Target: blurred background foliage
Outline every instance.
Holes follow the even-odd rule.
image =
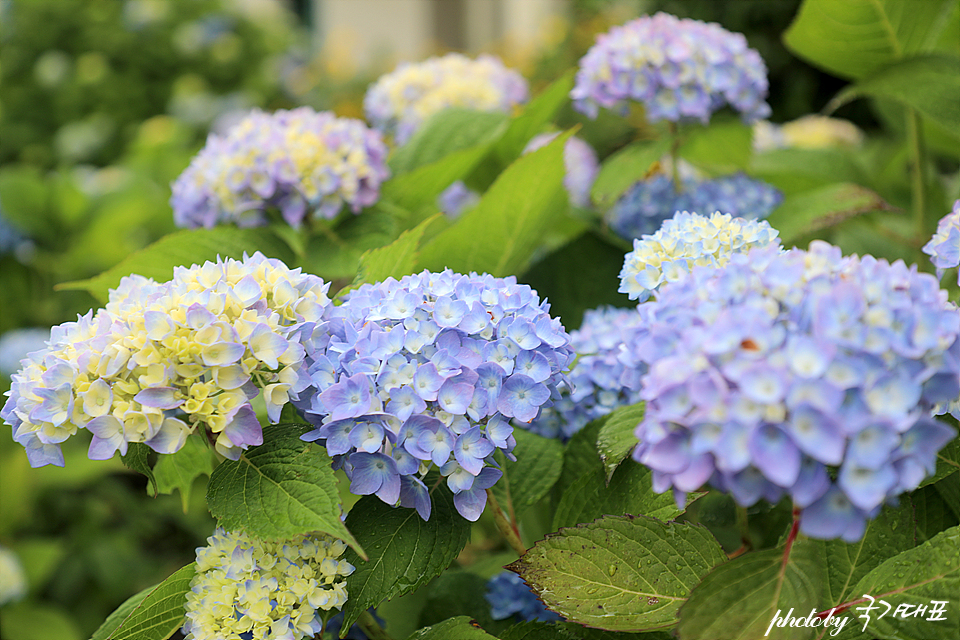
[[[0,335],[28,327],[49,328],[100,305],[86,290],[54,290],[57,284],[92,277],[174,230],[169,204],[171,181],[185,168],[210,131],[222,131],[250,108],[278,109],[302,104],[360,118],[365,88],[390,65],[346,76],[328,59],[313,54],[303,13],[307,3],[242,0],[0,0],[0,131]],[[118,461],[91,463],[77,438],[65,444],[67,467],[30,470],[20,445],[0,437],[0,543],[16,551],[27,572],[28,596],[2,608],[0,636],[9,640],[83,640],[122,600],[187,563],[215,526],[198,489],[183,503],[178,495],[148,496],[143,478],[126,471]],[[854,252],[905,260],[931,272],[912,218],[911,162],[903,105],[885,99],[850,101],[835,112],[867,133],[861,147],[753,153],[749,128],[730,118],[687,138],[680,155],[709,174],[741,170],[772,183],[790,197],[843,180],[873,190],[884,202],[860,215],[797,235],[791,243],[801,246],[819,236]],[[575,65],[599,34],[642,13],[662,10],[684,17],[718,22],[728,30],[742,32],[763,57],[770,71],[772,121],[779,123],[821,111],[849,82],[810,65],[788,51],[781,38],[796,16],[802,0],[573,0],[549,47],[514,59],[495,42],[487,48],[526,74],[534,96]],[[562,247],[547,246],[520,277],[549,298],[569,329],[577,327],[583,310],[604,303],[631,306],[625,295],[597,291],[597,281],[615,282],[628,246],[596,224],[598,212],[587,213],[578,233]],[[946,214],[959,191],[960,138],[924,118],[922,126],[927,153],[923,188],[931,222]],[[623,119],[605,112],[595,121],[584,118],[566,103],[552,122],[557,129],[577,128],[603,161],[633,142],[651,140],[658,135],[638,111]],[[463,558],[489,553],[493,527],[481,522]],[[960,54],[960,29],[942,29],[935,50]],[[357,227],[373,224],[385,243],[402,230],[378,217]],[[357,256],[351,253],[349,267],[316,265],[350,280]],[[471,178],[486,187],[493,179],[480,168]],[[492,573],[498,565],[494,556],[477,573]],[[4,370],[0,390],[8,389],[10,370]],[[946,18],[960,22],[960,4]],[[402,617],[403,604],[386,606]]]

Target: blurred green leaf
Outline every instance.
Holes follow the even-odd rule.
[[[790,247],[792,242],[797,239],[835,225],[847,219],[875,211],[889,211],[893,208],[873,191],[859,185],[847,183],[839,183],[787,196],[779,207],[773,211],[767,219],[768,223],[780,232],[779,236],[785,247]]]
[[[405,231],[393,242],[380,248],[369,250],[361,256],[357,276],[354,285],[358,285],[362,283],[379,283],[391,277],[399,280],[403,276],[414,273],[416,266],[420,242],[427,227],[437,219],[436,215],[421,223],[412,229]]]
[[[749,166],[752,155],[752,128],[738,120],[717,120],[708,126],[681,130],[681,142],[679,150],[680,157],[698,167],[715,175],[723,175],[738,171],[746,170]]]
[[[410,635],[407,640],[495,640],[495,637],[487,633],[466,616],[456,616],[434,625],[419,630]]]
[[[49,191],[45,179],[35,167],[27,165],[11,165],[0,169],[0,201],[3,205],[3,215],[16,227],[32,238],[45,236],[52,223],[49,217]]]
[[[937,124],[951,131],[960,131],[960,56],[930,55],[905,59],[878,70],[845,89],[832,99],[825,109],[830,112],[853,100],[862,97],[876,97],[893,99],[914,109]]]
[[[421,249],[420,263],[427,269],[438,272],[448,267],[460,273],[475,271],[501,277],[522,272],[531,259],[542,238],[553,222],[568,210],[567,197],[562,182],[564,173],[563,146],[569,136],[569,131],[544,147],[517,160],[500,175],[475,208],[467,212],[452,225],[436,236]]]
[[[591,199],[602,210],[609,209],[632,185],[646,177],[654,165],[669,151],[672,141],[667,137],[659,139],[633,142],[604,160],[591,190]]]
[[[104,623],[94,634],[90,640],[167,640],[184,624],[186,594],[190,588],[190,583],[196,572],[196,565],[191,563],[176,572],[154,588],[143,591],[124,602]]]
[[[202,440],[203,436],[199,434],[193,434],[187,438],[182,448],[175,453],[159,455],[153,471],[159,493],[172,494],[174,490],[179,490],[181,497],[184,513],[188,511],[191,492],[195,479],[203,475],[210,475],[213,469],[213,460],[211,450]]]
[[[854,159],[850,151],[834,148],[814,149],[787,148],[772,150],[757,154],[751,159],[750,174],[771,184],[787,195],[843,182],[867,185],[869,179],[867,174]]]
[[[506,127],[507,114],[495,111],[480,111],[461,108],[447,108],[430,117],[405,144],[396,149],[389,158],[389,165],[393,173],[397,175],[409,172],[421,166],[437,162],[454,152],[494,141]]]
[[[838,76],[849,79],[859,79],[896,60],[934,48],[941,32],[948,26],[950,13],[954,8],[955,0],[929,0],[906,2],[899,0],[805,0],[794,21],[783,35],[784,44],[794,54],[810,63]]]
[[[635,404],[618,408],[610,414],[600,430],[597,441],[597,448],[606,473],[608,482],[620,464],[632,451],[639,442],[634,432],[638,424],[643,420],[645,409],[645,402]]]
[[[57,607],[41,605],[28,602],[7,604],[3,607],[0,619],[0,635],[6,640],[81,640],[83,637],[75,622],[65,611]]]
[[[124,276],[137,274],[163,282],[170,280],[175,266],[188,266],[222,258],[241,259],[244,253],[252,254],[257,251],[289,263],[292,258],[291,252],[284,242],[265,229],[241,229],[230,226],[219,226],[212,229],[183,230],[169,235],[128,257],[102,274],[86,280],[67,282],[56,285],[58,290],[86,290],[103,303],[107,303],[109,290],[116,287]]]
[[[468,616],[490,632],[495,633],[508,625],[508,621],[495,621],[491,616],[491,607],[488,601],[481,595],[487,592],[487,580],[477,574],[457,569],[449,569],[440,574],[427,588],[427,600],[420,614],[418,626],[423,627],[436,624],[454,616]]]
[[[494,145],[493,152],[504,167],[520,155],[530,140],[542,131],[545,125],[553,120],[558,112],[569,100],[569,94],[574,82],[574,71],[570,70],[554,81],[522,108],[521,113],[511,118],[505,131]]]
[[[264,444],[248,449],[238,460],[222,462],[212,473],[207,490],[207,500],[210,511],[227,530],[242,529],[254,536],[265,538],[288,538],[305,533],[321,531],[343,540],[361,556],[365,555],[363,549],[340,519],[341,503],[329,455],[299,438],[310,426],[283,424],[263,428]]]
[[[564,529],[546,537],[507,568],[518,573],[551,610],[558,612],[569,621],[612,631],[646,631],[670,627],[675,624],[677,612],[691,590],[709,570],[727,558],[707,528],[685,523],[665,523],[648,517],[604,517],[592,523]]]

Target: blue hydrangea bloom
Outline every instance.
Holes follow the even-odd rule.
[[[782,202],[783,197],[780,191],[765,182],[751,178],[741,172],[719,178],[702,180],[691,177],[683,180],[683,191],[677,194],[672,178],[661,173],[635,184],[622,196],[606,215],[607,222],[617,234],[628,240],[654,233],[666,221],[679,211],[712,213],[718,211],[746,219],[764,219]]]
[[[923,248],[923,252],[931,256],[931,260],[937,270],[938,279],[946,269],[958,267],[960,263],[960,200],[956,200],[951,211],[939,221],[937,231],[931,239]],[[960,271],[958,271],[958,284],[960,284]]]
[[[633,331],[639,326],[641,318],[635,308],[602,307],[586,311],[581,327],[570,334],[570,346],[579,354],[569,376],[572,390],[563,390],[561,398],[550,407],[543,409],[540,415],[526,428],[545,437],[567,440],[589,422],[611,412],[618,407],[636,403],[641,400],[638,389],[624,386],[621,379],[629,373],[618,359],[621,345],[628,342]]]
[[[727,32],[719,25],[658,13],[652,16],[643,16],[600,35],[594,45],[580,61],[575,85],[570,94],[576,109],[594,119],[600,107],[625,112],[631,102],[643,103],[649,121],[698,120],[706,124],[714,112],[727,105],[739,112],[745,121],[750,122],[767,117],[771,111],[765,100],[768,88],[766,68],[759,54],[749,47],[743,34]]]
[[[501,620],[513,617],[517,621],[539,621],[550,622],[562,620],[561,616],[552,611],[548,610],[519,575],[509,571],[504,571],[491,578],[488,582],[485,597],[491,608],[491,617],[496,620]]]
[[[564,183],[571,204],[577,207],[587,207],[590,203],[590,191],[599,172],[599,165],[595,151],[588,143],[575,136],[570,136],[564,146],[564,164],[565,170]],[[546,145],[558,136],[559,132],[541,134],[530,140],[522,153],[526,154],[536,150]]]
[[[960,397],[960,318],[933,276],[899,262],[890,263],[870,257],[843,257],[839,249],[817,240],[808,249],[784,252],[772,245],[733,255],[725,267],[694,268],[690,276],[662,286],[656,300],[638,306],[644,324],[620,356],[624,366],[643,369],[641,396],[647,401],[645,417],[635,432],[640,441],[633,458],[651,468],[654,489],[660,493],[672,487],[679,501],[706,482],[732,495],[739,505],[749,506],[761,499],[775,502],[787,495],[802,512],[799,530],[815,538],[861,539],[867,520],[876,516],[883,504],[910,490],[935,471],[938,450],[958,434],[931,415],[934,406]]]
[[[621,283],[619,291],[643,302],[664,283],[678,280],[697,266],[716,267],[724,265],[734,253],[743,253],[754,247],[772,245],[779,246],[778,232],[763,221],[746,220],[717,212],[708,217],[682,210],[664,223],[657,232],[634,240],[634,250],[625,256],[624,266],[620,273]]]
[[[497,448],[509,455],[515,446],[510,419],[529,422],[558,395],[573,355],[566,332],[531,288],[511,278],[456,274],[448,270],[441,273],[425,272],[349,291],[341,306],[331,308],[324,322],[301,328],[311,384],[293,403],[317,429],[305,435],[304,440],[320,440],[351,481],[351,492],[362,495],[375,494],[387,503],[416,508],[423,519],[429,518],[432,503],[423,480],[430,468],[438,468],[453,493],[456,507],[465,518],[476,521],[486,504],[486,490],[502,476],[492,457]]]
[[[368,90],[364,99],[364,111],[368,121],[386,136],[392,136],[397,145],[403,145],[429,117],[446,108],[456,107],[485,111],[508,111],[529,99],[527,81],[516,71],[505,67],[498,57],[483,54],[474,60],[456,52],[417,63],[403,63],[394,70],[378,79]]]
[[[331,112],[314,112],[309,106],[267,114],[257,109],[222,136],[211,133],[206,144],[172,185],[171,203],[176,224],[182,227],[212,227],[226,222],[248,227],[267,224],[270,210],[277,210],[288,224],[298,228],[309,217],[333,219],[346,204],[354,213],[378,201],[381,182],[390,175],[386,163],[387,149],[379,134],[358,120],[337,117]]]

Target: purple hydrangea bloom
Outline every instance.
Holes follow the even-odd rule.
[[[620,198],[607,214],[606,218],[611,228],[620,236],[629,240],[656,232],[664,222],[680,211],[711,213],[717,211],[750,220],[766,218],[784,199],[781,192],[765,182],[751,178],[741,172],[720,178],[701,180],[693,178],[683,180],[683,191],[677,194],[671,177],[660,174],[636,183]]]
[[[599,172],[599,163],[595,152],[589,144],[575,136],[571,136],[564,145],[564,164],[565,170],[564,185],[568,193],[571,204],[578,207],[587,207],[590,203],[590,192],[593,184]],[[546,145],[558,136],[559,132],[541,134],[531,139],[524,150],[524,154],[532,152]]]
[[[267,224],[270,210],[277,210],[288,224],[298,228],[307,217],[333,219],[346,204],[355,213],[377,202],[381,183],[390,175],[386,163],[387,149],[380,135],[358,120],[337,117],[331,112],[315,112],[307,106],[269,114],[256,110],[222,136],[211,133],[206,144],[172,185],[171,203],[176,224],[182,227],[212,227],[226,222],[248,227]]]
[[[942,277],[943,273],[946,269],[958,267],[960,263],[960,200],[956,200],[951,211],[939,221],[937,231],[931,239],[923,248],[923,252],[931,256],[931,260],[937,270],[938,278]],[[960,284],[960,271],[958,271],[958,284]]]
[[[768,88],[766,68],[759,54],[749,47],[743,34],[728,32],[717,24],[677,18],[664,12],[650,16],[643,16],[598,36],[596,43],[581,60],[571,96],[576,109],[594,119],[600,107],[625,112],[631,102],[643,103],[649,121],[698,120],[706,124],[713,113],[727,104],[739,113],[745,121],[750,122],[767,117],[771,111],[765,100]]]
[[[526,428],[545,437],[567,440],[589,422],[605,415],[620,407],[641,401],[639,390],[623,385],[622,378],[630,372],[618,361],[621,344],[629,342],[631,333],[639,326],[641,318],[635,308],[602,307],[586,311],[581,327],[570,334],[570,345],[579,355],[570,374],[571,391],[564,390],[561,398],[550,407],[542,410],[540,415]]]
[[[558,614],[547,609],[520,576],[510,571],[504,571],[491,578],[488,582],[485,597],[491,608],[491,617],[496,620],[501,620],[513,617],[519,622],[530,621],[539,621],[550,622],[563,620]]]
[[[364,111],[368,121],[386,136],[392,136],[398,145],[404,144],[429,117],[446,108],[457,107],[482,111],[507,111],[529,99],[527,82],[519,72],[505,67],[498,57],[483,54],[474,60],[456,52],[418,63],[403,63],[394,70],[378,79],[368,90],[364,99]]]
[[[511,278],[426,272],[374,285],[366,284],[346,294],[342,306],[331,308],[324,322],[302,331],[312,385],[293,402],[317,428],[303,439],[323,441],[337,466],[343,466],[357,494],[376,494],[387,503],[413,507],[427,520],[431,501],[423,480],[429,470],[437,467],[455,496],[455,506],[464,517],[476,521],[485,506],[486,491],[501,475],[492,458],[497,448],[510,455],[515,445],[509,418],[528,422],[560,395],[559,388],[567,383],[564,374],[573,358],[567,333],[532,289]]]
[[[960,397],[960,316],[932,276],[898,261],[891,264],[871,257],[842,256],[839,249],[817,240],[808,249],[784,252],[772,245],[732,255],[725,267],[695,267],[689,277],[661,286],[656,299],[637,307],[644,323],[620,356],[625,366],[646,371],[641,380],[641,397],[647,401],[645,417],[635,432],[640,441],[633,457],[652,469],[654,490],[673,489],[679,499],[706,483],[730,493],[744,507],[762,499],[774,502],[787,495],[802,510],[800,530],[814,537],[857,540],[883,504],[914,488],[936,468],[937,451],[958,434],[931,416],[934,406]],[[832,481],[828,469],[838,469]]]

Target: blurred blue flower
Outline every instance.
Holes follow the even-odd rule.
[[[509,571],[503,571],[489,580],[487,584],[486,600],[491,605],[491,617],[496,620],[501,620],[513,617],[517,622],[536,621],[550,622],[563,620],[560,616],[554,612],[548,610],[519,575]]]
[[[942,277],[944,270],[960,266],[960,200],[956,200],[951,211],[939,221],[937,231],[931,239],[923,248],[923,252],[931,256],[931,260],[937,270],[938,278]],[[960,284],[960,271],[958,271],[958,284]]]
[[[590,191],[599,172],[599,163],[595,152],[589,144],[576,136],[571,136],[565,143],[563,152],[565,172],[564,183],[571,205],[578,207],[587,207],[590,203]],[[525,148],[523,154],[530,153],[546,145],[558,136],[559,132],[541,134],[532,138]]]

